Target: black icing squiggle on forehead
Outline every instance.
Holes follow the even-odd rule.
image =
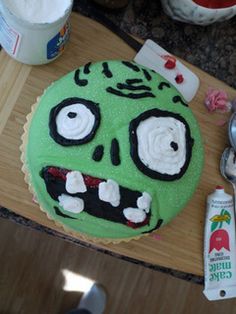
[[[131,62],[127,61],[122,61],[122,65],[123,64],[127,67],[134,71],[135,72],[140,72],[140,68],[136,65]]]
[[[188,107],[188,104],[184,102],[180,96],[178,95],[177,95],[173,97],[172,101],[175,103],[180,103],[185,106]]]
[[[120,82],[115,85],[117,86],[108,86],[105,91],[119,97],[123,97],[131,99],[154,98],[156,97],[152,90],[150,86],[145,85],[144,81],[148,82],[152,80],[151,72],[156,73],[155,71],[143,68],[135,63],[130,61],[121,61],[122,65],[130,70],[134,74],[139,72],[143,72],[143,79],[136,78],[132,78],[128,79],[124,82]],[[86,87],[89,83],[89,75],[91,72],[91,62],[89,62],[82,69],[78,69],[75,71],[74,78],[75,83],[80,87]],[[101,62],[101,72],[105,78],[109,79],[113,77],[113,74],[109,66],[109,62]],[[178,94],[172,98],[173,103],[179,103],[187,107],[189,106]],[[171,88],[171,84],[167,82],[160,82],[157,88],[161,91],[166,88]]]
[[[165,88],[171,88],[171,85],[169,83],[165,82],[161,82],[158,86],[159,91],[160,90],[163,90]]]
[[[114,77],[113,76],[113,75],[109,68],[108,63],[106,62],[104,62],[102,63],[103,69],[102,73],[108,78]]]

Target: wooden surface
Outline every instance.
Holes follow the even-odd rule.
[[[75,13],[72,17],[72,32],[70,41],[63,55],[54,62],[48,65],[38,66],[33,67],[21,64],[11,59],[2,51],[0,55],[0,204],[23,216],[31,219],[43,225],[59,231],[64,232],[51,221],[47,219],[46,215],[39,210],[37,205],[32,202],[32,196],[28,191],[21,168],[19,147],[21,143],[20,139],[26,119],[25,118],[37,96],[41,95],[43,91],[52,81],[56,80],[68,72],[90,61],[97,61],[107,59],[133,59],[135,52],[113,34],[102,26]],[[204,96],[208,86],[225,89],[231,98],[236,97],[236,91],[198,69],[188,65],[199,77],[201,82],[201,87],[197,95],[190,105],[198,120],[201,128],[205,147],[205,166],[201,181],[194,196],[187,206],[171,223],[152,234],[137,241],[131,241],[127,243],[104,245],[96,245],[98,246],[135,259],[153,264],[167,267],[198,275],[203,275],[203,232],[205,212],[205,203],[206,197],[217,184],[223,184],[228,192],[231,192],[229,184],[224,181],[219,172],[219,162],[222,151],[228,145],[227,134],[227,127],[217,125],[223,120],[228,118],[230,114],[208,114],[203,104]]]
[[[175,278],[171,276],[142,267],[92,250],[81,248],[72,244],[41,232],[38,232],[6,220],[0,219],[0,236],[1,240],[0,253],[0,262],[1,266],[0,279],[0,314],[64,314],[76,307],[82,294],[82,279],[76,280],[76,291],[70,292],[63,289],[65,280],[61,270],[68,270],[74,273],[102,284],[108,292],[108,299],[105,314],[217,314],[235,314],[236,304],[236,298],[232,299],[210,302],[205,297],[202,292],[203,286]]]

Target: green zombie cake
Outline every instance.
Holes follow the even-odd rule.
[[[203,149],[198,124],[190,109],[182,97],[170,83],[156,73],[133,62],[123,61],[107,61],[93,64],[89,63],[55,82],[44,92],[31,114],[25,129],[22,158],[27,180],[41,208],[48,216],[68,230],[92,238],[116,241],[137,237],[151,232],[167,223],[183,208],[194,193],[201,174],[203,163]]]

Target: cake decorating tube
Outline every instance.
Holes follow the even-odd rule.
[[[222,186],[217,186],[214,192],[207,197],[207,207],[204,242],[204,265],[205,285],[203,293],[210,300],[226,299],[229,298],[236,297],[236,252],[235,229],[235,217],[234,212],[233,199],[231,195],[227,194]]]

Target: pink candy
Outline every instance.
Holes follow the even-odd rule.
[[[230,103],[228,99],[228,96],[226,92],[222,90],[218,90],[210,88],[209,88],[206,94],[205,103],[206,106],[209,112],[218,111],[222,112],[226,112],[230,111],[231,107]]]

